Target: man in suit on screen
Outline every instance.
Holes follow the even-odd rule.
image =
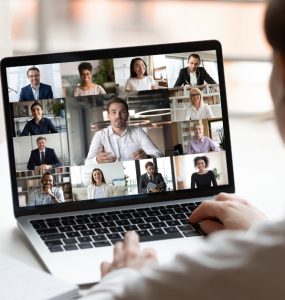
[[[38,68],[36,67],[30,67],[27,71],[27,75],[28,79],[30,82],[30,84],[22,88],[20,94],[19,101],[27,101],[43,99],[51,99],[53,98],[53,94],[51,86],[40,82],[40,72]]]
[[[57,156],[54,150],[54,149],[46,147],[46,139],[47,138],[39,136],[36,141],[38,148],[31,151],[30,157],[27,165],[27,169],[32,170],[44,170],[54,168],[61,166],[61,165]]]
[[[150,161],[145,164],[146,173],[142,175],[141,175],[139,183],[139,193],[150,193],[161,192],[166,191],[166,185],[164,181],[163,176],[159,173],[155,172],[155,166],[153,162]]]

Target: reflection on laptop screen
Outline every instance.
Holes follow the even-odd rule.
[[[30,209],[45,205],[51,207],[58,206],[75,205],[80,201],[100,206],[112,203],[160,201],[210,195],[233,188],[233,179],[222,58],[214,42],[209,46],[202,43],[200,47],[187,48],[187,43],[181,44],[175,52],[175,44],[158,48],[151,46],[147,48],[133,48],[129,52],[117,50],[97,53],[90,50],[86,56],[84,52],[55,56],[30,56],[25,64],[21,63],[6,67],[7,89],[9,97],[10,132],[13,137],[13,147],[11,172],[16,178],[19,209]]]

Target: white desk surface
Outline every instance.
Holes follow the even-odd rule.
[[[250,200],[259,208],[268,214],[269,218],[276,219],[282,217],[285,207],[285,199],[283,190],[285,158],[283,145],[279,137],[274,121],[266,119],[262,117],[250,118],[237,117],[232,116],[230,119],[232,146],[235,175],[236,188],[237,194],[241,195]],[[0,235],[1,239],[0,248],[0,253],[11,256],[42,270],[44,268],[17,227],[13,213],[8,172],[9,174],[7,158],[6,142],[3,136],[3,130],[0,129],[0,161],[1,179],[0,183],[1,197],[0,224]],[[0,125],[2,126],[3,118],[1,113]]]

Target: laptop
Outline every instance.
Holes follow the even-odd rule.
[[[122,240],[126,231],[134,230],[140,235],[141,247],[155,247],[162,263],[168,261],[177,253],[193,249],[201,239],[199,228],[188,223],[188,216],[203,201],[221,192],[235,192],[222,52],[221,44],[214,40],[73,52],[8,57],[1,60],[1,73],[14,212],[19,227],[30,243],[33,250],[51,273],[68,282],[79,284],[89,284],[100,280],[100,262],[112,260],[114,242]],[[149,172],[154,176],[154,184],[147,184]],[[189,65],[190,58],[195,65],[193,70]]]

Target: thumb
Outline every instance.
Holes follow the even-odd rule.
[[[224,228],[224,226],[219,222],[212,220],[204,220],[200,223],[200,227],[204,233],[209,234],[213,233],[214,232],[218,231]]]
[[[105,152],[104,147],[102,144],[100,151],[101,152]]]

